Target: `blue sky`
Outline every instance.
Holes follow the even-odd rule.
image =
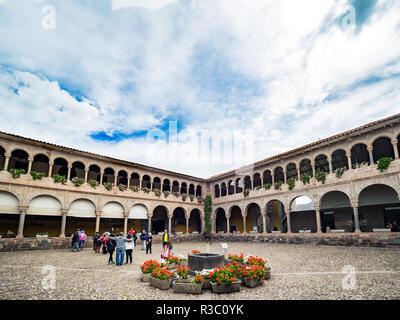
[[[201,0],[68,0],[0,0],[0,96],[0,130],[62,145],[202,177],[206,177],[244,165],[392,114],[400,112],[399,98],[400,52],[400,2],[393,0],[281,0]],[[45,29],[42,24],[49,21],[49,8],[55,12],[55,28]],[[223,153],[220,147],[234,144],[233,151],[226,147],[224,157],[215,157],[215,153]],[[174,133],[174,123],[177,123],[178,137]]]

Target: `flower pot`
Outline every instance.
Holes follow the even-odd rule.
[[[235,281],[237,282],[233,282],[230,284],[229,285],[224,283],[218,284],[212,282],[211,285],[212,292],[215,293],[221,294],[221,293],[240,292],[241,282],[242,281]]]
[[[142,273],[142,281],[145,282],[149,282],[151,277],[151,273]]]
[[[270,280],[271,278],[271,269],[267,269],[265,277],[265,280]]]
[[[245,284],[247,287],[252,288],[253,288],[259,285],[260,281],[259,280],[261,279],[252,279],[244,278]]]
[[[171,280],[170,279],[166,280],[162,280],[152,277],[150,279],[150,286],[163,290],[168,290],[170,288],[170,284]]]
[[[202,288],[205,289],[211,289],[211,279],[204,279],[203,282]]]
[[[198,283],[200,284],[194,283],[196,284],[190,283],[190,280],[175,280],[173,283],[173,289],[175,293],[183,293],[196,294],[200,294],[202,293],[202,289],[203,283]]]

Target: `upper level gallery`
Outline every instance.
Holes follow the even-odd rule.
[[[0,132],[0,179],[2,183],[10,183],[23,186],[30,186],[50,188],[60,190],[71,190],[108,195],[114,195],[130,197],[198,204],[202,202],[202,198],[206,185],[207,180],[121,160],[38,141]]]
[[[238,201],[247,198],[272,196],[290,191],[296,192],[303,189],[308,189],[318,186],[326,186],[362,179],[371,179],[382,174],[379,168],[387,165],[387,157],[397,162],[399,159],[400,147],[398,143],[400,136],[400,113],[393,116],[377,121],[359,127],[281,154],[260,161],[239,170],[231,171],[212,177],[208,180],[213,196],[213,205]],[[385,172],[390,172],[395,166],[390,166]],[[237,171],[246,172],[246,174],[238,176]]]

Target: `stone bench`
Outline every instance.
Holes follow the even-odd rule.
[[[374,227],[373,232],[391,232],[391,229],[389,228],[375,228]]]

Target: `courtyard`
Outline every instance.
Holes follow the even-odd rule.
[[[179,299],[230,300],[252,300],[299,299],[306,300],[329,299],[400,299],[400,248],[352,247],[253,243],[252,243],[229,243],[227,253],[249,253],[267,259],[269,265],[272,269],[272,278],[261,286],[251,289],[243,286],[239,293],[217,295],[203,290],[203,295],[191,295],[175,294],[172,289],[163,291],[150,287],[149,283],[141,282],[141,273],[139,267],[146,260],[160,258],[161,244],[154,244],[152,255],[147,255],[140,249],[139,242],[133,253],[133,263],[119,267],[107,264],[108,255],[96,254],[90,247],[78,253],[73,253],[68,250],[21,251],[0,253],[0,299],[23,300],[39,299],[86,300],[175,300]],[[206,252],[224,253],[219,242],[187,242],[174,245],[175,255],[186,255],[194,249]],[[55,288],[46,290],[41,283],[46,284],[46,274],[41,273],[44,266],[52,266],[56,268]],[[344,266],[352,266],[355,271],[355,282],[349,281],[350,274],[342,273]]]

